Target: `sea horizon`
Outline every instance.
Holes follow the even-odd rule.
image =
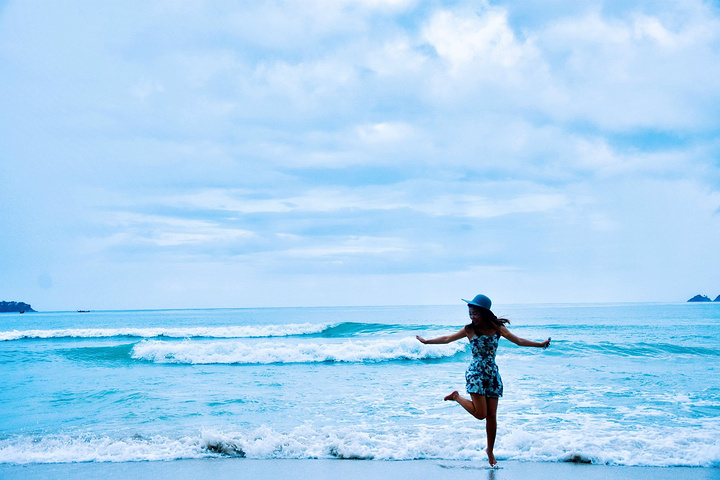
[[[32,312],[25,312],[22,314],[47,313],[83,313],[118,312],[167,311],[207,310],[229,310],[268,309],[326,309],[359,308],[409,307],[441,307],[466,306],[461,300],[457,303],[404,303],[332,305],[267,305],[245,306],[197,307],[169,307],[105,308],[42,310],[36,310]],[[495,308],[512,307],[541,307],[586,306],[591,307],[595,306],[632,305],[679,305],[683,304],[696,305],[705,305],[720,304],[720,302],[693,302],[686,300],[659,300],[645,301],[641,300],[635,301],[626,300],[621,301],[543,302],[524,302],[498,303]],[[20,312],[0,312],[0,315],[5,314],[14,315]]]

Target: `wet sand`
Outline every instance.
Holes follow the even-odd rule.
[[[720,468],[666,467],[633,467],[556,463],[539,463],[504,461],[498,470],[478,463],[429,460],[417,461],[316,460],[190,459],[186,460],[147,462],[10,465],[0,465],[0,478],[4,480],[19,479],[100,479],[104,480],[151,479],[155,480],[169,478],[180,480],[206,478],[217,480],[257,479],[358,480],[381,478],[416,480],[451,478],[455,480],[512,480],[516,479],[551,480],[604,480],[617,478],[651,480],[693,480],[720,479]]]

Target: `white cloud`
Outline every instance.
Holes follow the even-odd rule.
[[[546,212],[563,208],[569,202],[564,194],[526,194],[518,196],[502,199],[472,195],[442,195],[427,203],[417,205],[413,208],[435,215],[474,218],[491,218],[520,213],[533,213]]]
[[[360,126],[357,130],[361,141],[368,143],[391,142],[397,142],[410,139],[414,134],[412,126],[398,122],[384,122],[380,123]]]
[[[333,244],[321,244],[303,248],[292,248],[282,252],[282,256],[296,259],[317,258],[324,258],[346,256],[352,256],[383,255],[395,253],[406,253],[411,246],[404,239],[372,237],[363,236],[359,237],[351,236],[339,241],[335,240]]]
[[[94,249],[137,244],[149,244],[161,247],[200,244],[211,244],[235,242],[256,237],[254,232],[242,229],[224,227],[212,222],[201,220],[192,220],[169,216],[151,215],[123,212],[118,212],[109,216],[104,216],[102,222],[108,225],[118,227],[121,231],[106,237],[93,239],[90,243]]]
[[[564,208],[569,202],[568,196],[558,193],[515,193],[519,191],[527,192],[533,186],[527,183],[510,186],[475,184],[452,184],[455,188],[464,190],[487,191],[485,195],[466,193],[447,194],[447,184],[436,182],[423,182],[419,184],[355,187],[324,189],[314,188],[293,196],[274,195],[268,199],[256,199],[247,196],[249,192],[226,190],[204,190],[196,193],[170,196],[152,196],[140,200],[142,204],[196,211],[219,211],[242,215],[265,213],[310,213],[319,214],[346,211],[362,212],[400,210],[413,211],[427,215],[475,218],[491,218],[521,213],[545,212]],[[185,230],[214,230],[214,224],[205,221],[121,212],[109,218],[108,224],[124,226],[148,224]],[[496,196],[497,190],[507,190],[500,196]],[[249,236],[249,231],[241,234]]]
[[[423,68],[427,66],[428,58],[417,49],[408,36],[403,36],[386,40],[382,45],[376,46],[364,55],[363,60],[363,64],[374,73],[380,77],[408,77],[414,75],[425,75]]]
[[[457,75],[468,74],[468,66],[482,66],[489,69],[498,68],[509,68],[515,66],[523,56],[523,45],[518,42],[513,30],[508,25],[505,9],[487,7],[475,15],[471,9],[460,12],[440,11],[435,13],[423,30],[423,39],[433,46],[439,56],[449,62],[451,73]]]
[[[327,112],[332,103],[338,99],[355,84],[356,74],[352,65],[332,58],[328,58],[317,61],[292,64],[283,62],[272,64],[260,64],[253,75],[257,83],[250,86],[252,95],[259,93],[267,96],[272,99],[277,97],[284,102],[289,101],[302,112],[313,111]]]
[[[668,48],[673,48],[678,46],[683,37],[670,31],[656,18],[641,15],[636,18],[634,24],[634,39],[641,39],[648,38],[653,40],[663,47]]]
[[[715,45],[720,41],[720,25],[716,16],[708,15],[709,11],[694,11],[691,6],[688,10],[689,18],[671,28],[662,17],[647,14],[618,19],[606,17],[593,13],[549,23],[543,30],[535,32],[536,44],[550,68],[554,83],[565,99],[552,111],[548,109],[546,113],[554,118],[588,121],[604,129],[619,131],[635,128],[675,129],[710,128],[717,125],[716,119],[709,112],[717,107],[720,85],[713,80],[720,75],[720,63]]]

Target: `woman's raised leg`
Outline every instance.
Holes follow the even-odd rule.
[[[471,400],[459,395],[456,390],[449,395],[445,397],[445,400],[452,400],[458,403],[468,412],[476,418],[480,420],[485,419],[487,415],[487,408],[488,408],[485,396],[474,393],[470,393]]]

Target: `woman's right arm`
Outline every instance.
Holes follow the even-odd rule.
[[[425,344],[445,344],[453,342],[458,340],[467,336],[465,329],[466,328],[462,328],[456,333],[431,339],[425,339],[419,335],[415,337],[422,343]]]

